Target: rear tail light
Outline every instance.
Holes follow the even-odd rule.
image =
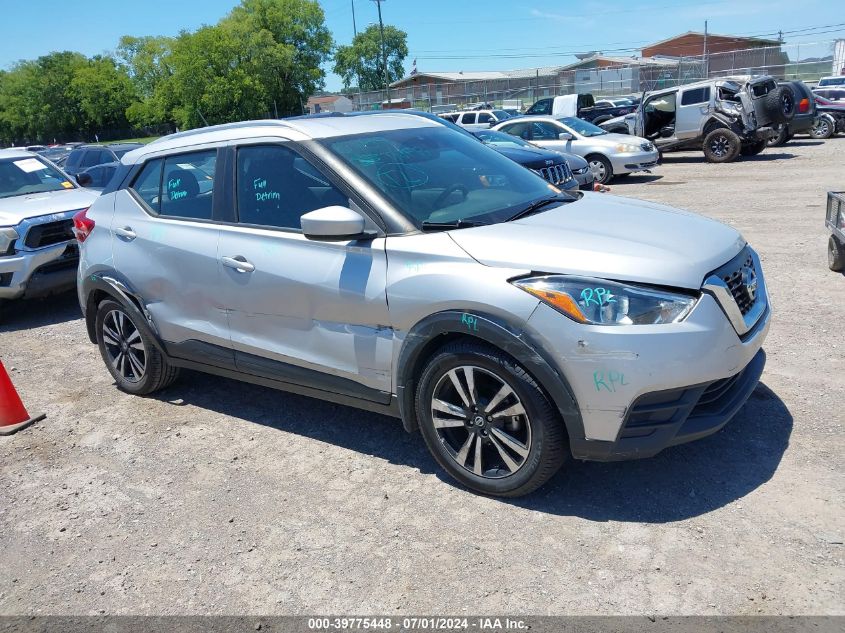
[[[810,102],[808,98],[803,98],[799,103],[798,109],[799,113],[805,113],[809,111],[810,107]]]
[[[73,233],[78,242],[83,243],[91,233],[95,225],[95,221],[87,217],[87,213],[88,209],[86,208],[73,215]]]

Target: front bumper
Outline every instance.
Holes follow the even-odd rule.
[[[614,174],[621,174],[645,171],[653,168],[657,166],[659,159],[659,153],[656,149],[648,152],[623,153],[612,154],[608,156],[613,168]]]
[[[765,310],[753,327],[740,337],[714,297],[704,292],[695,307],[684,322],[664,325],[622,327],[582,325],[568,319],[545,304],[540,304],[528,321],[528,334],[546,349],[569,385],[580,410],[583,424],[583,437],[570,436],[572,455],[579,459],[612,460],[652,456],[668,446],[696,439],[717,431],[736,413],[757,385],[765,360],[761,349],[769,328],[770,310],[767,296]]]
[[[69,290],[75,286],[78,261],[78,247],[76,241],[60,243],[36,250],[28,251],[20,251],[11,256],[0,257],[0,299],[8,300],[26,297],[31,298]]]

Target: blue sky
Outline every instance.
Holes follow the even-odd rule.
[[[767,36],[783,29],[787,43],[828,41],[845,35],[845,13],[839,0],[584,0],[552,3],[527,0],[385,0],[382,7],[384,21],[407,31],[410,54],[406,64],[407,71],[415,57],[419,71],[459,71],[509,69],[567,64],[574,60],[573,51],[601,50],[609,54],[630,55],[643,45],[689,30],[701,31],[707,19],[711,33]],[[56,50],[74,50],[89,55],[112,50],[121,35],[174,35],[184,29],[192,30],[204,24],[213,24],[236,4],[237,0],[138,0],[136,10],[125,0],[26,0],[4,2],[0,67],[5,68],[20,59],[32,58]],[[376,5],[370,0],[319,0],[325,11],[327,24],[338,44],[348,44],[353,36],[352,2],[359,30],[377,21]],[[831,53],[826,47],[812,47],[801,46],[801,56]],[[327,89],[339,89],[340,80],[328,73]]]

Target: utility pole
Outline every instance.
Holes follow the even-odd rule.
[[[705,20],[705,24],[703,46],[703,53],[704,75],[705,79],[709,78],[709,65],[707,45],[708,35],[708,22],[709,21]]]
[[[354,36],[357,36],[357,30],[355,14],[355,9],[354,0],[351,0],[352,12],[353,28]]]
[[[390,98],[389,75],[387,63],[387,55],[384,37],[382,16],[381,9],[381,3],[386,0],[373,0],[377,5],[378,9],[379,25],[381,41],[382,54],[384,69],[384,76],[387,105],[390,106]]]

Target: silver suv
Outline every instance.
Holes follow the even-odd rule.
[[[769,303],[758,257],[735,229],[698,215],[648,203],[593,193],[562,193],[535,174],[471,138],[418,116],[399,113],[230,124],[172,135],[126,155],[110,185],[89,211],[76,217],[82,247],[77,290],[89,333],[120,390],[145,395],[171,384],[182,366],[393,415],[410,431],[419,430],[439,464],[466,486],[487,494],[515,496],[533,491],[556,472],[567,457],[604,460],[643,457],[717,431],[735,414],[756,387],[766,359],[761,347],[769,326]]]
[[[771,76],[737,76],[699,82],[645,93],[636,112],[605,121],[600,126],[610,132],[635,134],[653,141],[661,152],[701,149],[709,162],[718,163],[730,162],[741,156],[752,156],[764,151],[770,138],[776,137],[779,128],[792,120],[796,112],[796,97],[788,85],[779,86]]]

